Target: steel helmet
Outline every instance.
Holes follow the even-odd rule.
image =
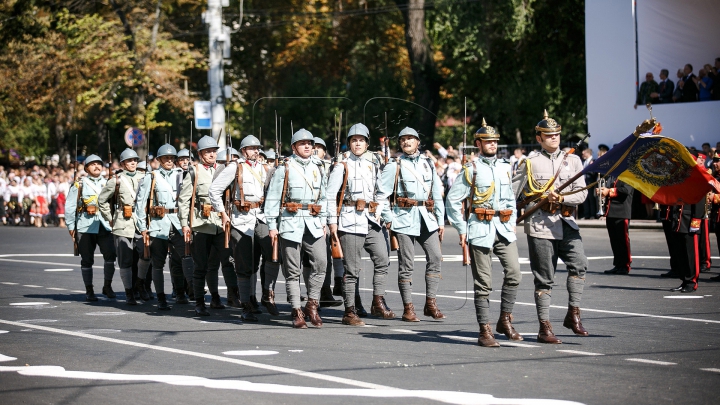
[[[147,165],[145,161],[141,161],[137,166],[136,169],[139,170],[146,171],[147,169]]]
[[[303,128],[294,133],[291,139],[291,145],[294,145],[296,142],[305,140],[309,140],[314,142],[315,140],[314,136],[308,131]]]
[[[325,141],[318,137],[314,137],[314,143],[317,147],[318,144],[323,146],[322,147],[326,150],[327,150],[327,147]]]
[[[418,139],[420,139],[419,135],[417,131],[409,127],[405,127],[399,134],[398,136],[399,138],[403,136],[413,136],[417,138]]]
[[[265,152],[266,159],[269,160],[274,160],[276,157],[276,153],[272,150]]]
[[[188,149],[182,149],[177,153],[176,157],[178,158],[182,158],[187,157],[191,158],[193,157],[191,153]]]
[[[94,154],[90,154],[85,160],[84,163],[87,167],[88,164],[98,162],[102,164],[103,163],[102,159],[98,156]]]
[[[219,147],[216,141],[212,137],[208,136],[204,136],[198,141],[197,145],[198,147],[198,151],[206,149],[213,148],[218,149]]]
[[[480,127],[475,134],[474,139],[487,140],[487,141],[492,140],[499,140],[500,136],[498,132],[492,127],[487,125],[485,120],[483,117],[481,129]]]
[[[120,158],[120,162],[122,162],[129,159],[138,159],[139,161],[139,157],[137,153],[133,150],[129,148],[127,148],[121,153]]]
[[[227,159],[227,149],[223,149],[217,152],[216,161],[221,162],[225,162]]]
[[[257,138],[253,135],[249,135],[242,139],[240,146],[241,151],[242,149],[247,147],[256,146],[260,147],[261,145],[259,139]]]
[[[361,123],[355,124],[349,129],[347,136],[348,141],[352,136],[359,135],[364,136],[368,141],[369,139],[369,130],[364,124]]]
[[[171,156],[175,157],[177,155],[177,151],[176,148],[169,144],[163,144],[158,150],[158,152],[156,156],[158,158],[164,156]]]
[[[261,149],[259,150],[259,154],[267,159],[267,155],[265,151]]]

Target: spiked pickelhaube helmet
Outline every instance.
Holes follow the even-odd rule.
[[[474,136],[474,139],[487,140],[485,141],[494,140],[499,140],[500,136],[494,127],[488,126],[484,118],[483,118],[482,122],[482,126],[477,130]]]
[[[561,126],[553,119],[548,117],[547,109],[544,112],[543,120],[540,121],[535,128],[536,132],[538,135],[542,133],[550,135],[555,134],[559,134],[561,131]]]

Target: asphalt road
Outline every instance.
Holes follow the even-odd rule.
[[[212,317],[198,319],[191,305],[174,305],[171,311],[158,313],[155,300],[133,307],[126,306],[121,292],[116,300],[85,303],[78,258],[72,257],[70,239],[64,229],[0,227],[0,403],[214,403],[293,404],[379,403],[388,404],[560,404],[569,401],[588,404],[716,404],[720,388],[720,284],[707,280],[719,270],[702,274],[698,291],[687,296],[667,291],[680,282],[658,277],[669,265],[664,237],[659,230],[630,229],[635,266],[630,276],[605,275],[601,272],[612,267],[611,253],[605,229],[582,229],[589,266],[583,302],[583,323],[591,335],[582,339],[561,326],[567,303],[564,265],[559,265],[550,318],[563,345],[539,345],[535,338],[538,329],[525,235],[518,235],[523,277],[514,313],[516,329],[526,338],[519,346],[500,338],[501,348],[483,348],[476,345],[477,331],[468,270],[461,265],[456,233],[448,227],[438,305],[448,318],[438,322],[424,316],[421,323],[406,323],[398,319],[403,310],[396,285],[397,263],[391,262],[387,301],[398,317],[394,320],[365,319],[368,327],[357,328],[341,325],[341,309],[322,309],[323,329],[292,330],[283,285],[278,283],[279,318],[263,313],[258,324],[241,323],[236,309],[211,310]],[[422,309],[424,288],[423,276],[415,275],[415,307]],[[499,316],[499,288],[491,294],[492,318]],[[101,257],[97,257],[95,275],[97,291],[102,282]],[[501,284],[501,267],[495,262],[494,275],[497,287]],[[364,272],[361,287],[371,288],[371,276]],[[364,303],[369,310],[371,290],[363,290]],[[715,239],[712,235],[714,261],[720,265]],[[422,253],[418,250],[417,269],[423,269]],[[122,290],[118,272],[113,287]]]

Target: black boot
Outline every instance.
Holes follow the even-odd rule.
[[[368,313],[363,306],[362,303],[360,295],[356,295],[355,298],[355,310],[358,316],[362,318],[368,317]]]
[[[255,294],[250,296],[250,300],[249,302],[252,308],[252,313],[255,314],[260,314],[263,312],[260,310],[260,306]]]
[[[93,285],[86,285],[86,301],[93,302],[98,301],[98,299],[95,294],[94,292]]]
[[[104,280],[104,285],[102,290],[102,294],[106,295],[107,298],[116,298],[116,295],[111,286],[112,280]],[[132,290],[130,290],[131,292],[131,296],[132,294]]]
[[[201,316],[210,316],[210,314],[207,310],[206,305],[205,307],[204,297],[201,299],[196,300],[195,311],[196,315]]]
[[[320,297],[320,307],[334,307],[339,306],[343,304],[343,300],[336,300],[333,296],[332,289],[328,286],[329,287],[322,287]]]
[[[125,289],[126,299],[126,304],[129,305],[137,305],[137,301],[135,300],[133,290],[131,289]],[[103,289],[103,293],[105,293],[105,289]]]
[[[157,307],[159,311],[160,310],[166,311],[171,309],[172,308],[168,305],[166,297],[164,293],[159,293],[157,294],[158,298],[158,303]]]
[[[185,294],[185,289],[183,288],[177,288],[176,291],[176,296],[175,300],[176,304],[189,304],[189,301]]]
[[[218,293],[212,293],[211,295],[211,299],[210,308],[215,309],[225,309],[225,305],[223,305],[220,297]]]
[[[337,296],[343,296],[343,277],[334,277],[334,285],[332,291],[332,295]]]
[[[152,280],[147,278],[145,280],[145,291],[147,292],[149,300],[154,300],[155,298],[153,293],[151,289]]]
[[[138,278],[136,283],[135,285],[135,289],[138,293],[139,294],[139,298],[143,300],[144,301],[149,301],[150,299],[148,294],[146,290],[145,289],[145,280],[143,279]]]
[[[243,321],[250,322],[256,322],[259,320],[258,319],[253,312],[253,310],[252,306],[249,301],[248,302],[242,303],[242,314],[241,316]]]
[[[190,301],[195,301],[194,290],[192,282],[192,280],[188,280],[187,282],[186,280],[187,286],[187,294]]]

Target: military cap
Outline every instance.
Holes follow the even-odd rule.
[[[405,127],[399,134],[398,137],[400,138],[404,136],[413,136],[418,139],[420,139],[419,135],[417,131],[409,127]]]
[[[145,161],[141,161],[137,166],[137,168],[135,169],[145,171],[147,170],[147,163]]]
[[[182,149],[177,153],[176,157],[178,158],[182,158],[187,157],[191,158],[193,157],[191,153],[188,149]]]
[[[313,142],[314,144],[315,139],[313,135],[310,132],[303,128],[294,133],[291,139],[291,145],[293,145],[297,142],[305,140],[309,140]]]
[[[314,142],[315,146],[320,145],[326,150],[327,150],[327,148],[326,143],[322,139],[318,137],[314,137]]]
[[[474,139],[487,140],[499,140],[500,136],[493,127],[487,125],[484,117],[482,121],[482,126],[477,130],[475,134]]]
[[[103,163],[102,159],[98,156],[94,154],[90,154],[85,160],[84,163],[87,167],[88,164],[97,162],[102,164]]]
[[[253,135],[249,135],[244,138],[243,138],[241,142],[240,147],[241,150],[246,147],[257,146],[261,146],[260,141]]]
[[[175,157],[177,155],[177,151],[176,148],[169,144],[163,144],[158,150],[157,156],[158,158],[164,156],[171,156]]]
[[[720,154],[716,151],[713,156],[712,158],[713,162],[717,162],[720,161]]]
[[[213,148],[218,149],[219,147],[216,141],[212,137],[208,136],[203,136],[197,143],[198,147],[198,151]]]
[[[274,160],[276,157],[276,153],[272,150],[265,152],[266,159],[270,160]]]
[[[544,112],[543,120],[540,121],[535,128],[537,133],[542,133],[550,135],[553,134],[559,134],[561,131],[561,126],[553,119],[548,117],[547,109]]]
[[[354,124],[349,130],[347,136],[348,141],[352,136],[359,135],[363,136],[367,139],[369,140],[369,130],[366,126],[361,123],[357,123],[359,124]]]
[[[122,162],[129,159],[139,159],[139,157],[137,153],[133,150],[129,148],[127,148],[121,153],[119,161]]]
[[[227,150],[225,149],[221,149],[223,150],[219,150],[216,157],[216,161],[220,162],[224,162],[227,161]]]

